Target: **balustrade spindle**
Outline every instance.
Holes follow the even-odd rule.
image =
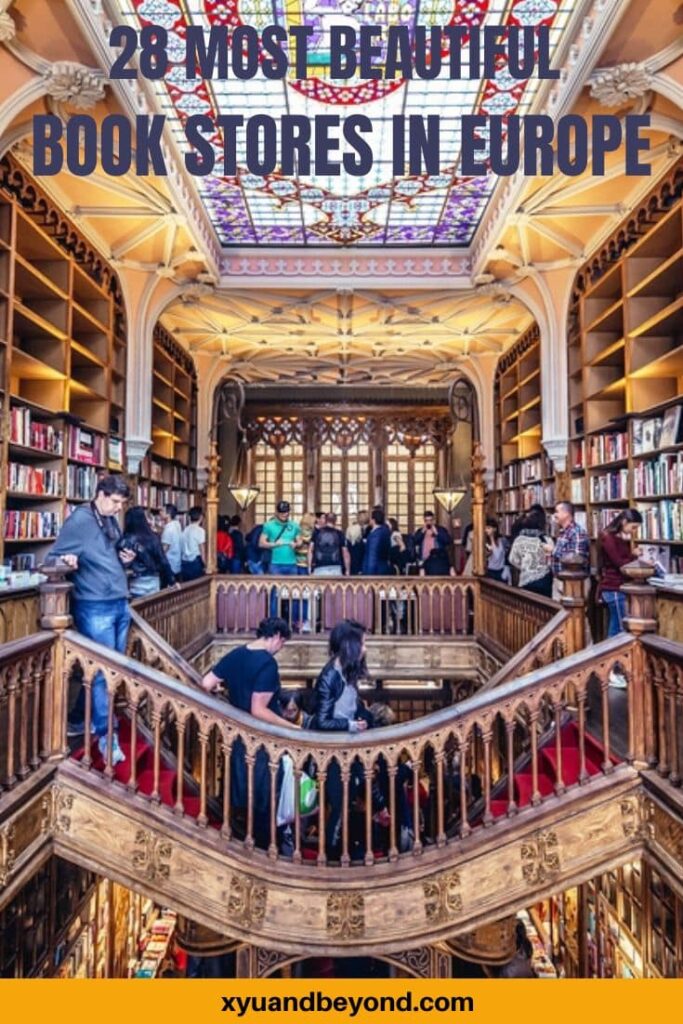
[[[562,740],[562,717],[563,705],[560,699],[553,705],[554,715],[555,741],[556,761],[556,781],[554,786],[554,790],[557,795],[561,795],[565,790],[563,775]]]
[[[245,846],[247,850],[252,851],[255,845],[253,833],[254,825],[254,770],[255,758],[253,754],[247,753],[245,756],[247,771],[247,824],[245,840]]]
[[[445,805],[444,800],[444,777],[443,779],[445,754],[443,750],[436,753],[435,762],[436,772],[437,830],[436,843],[437,847],[443,847],[446,843],[445,825],[444,816]]]
[[[346,763],[341,769],[342,787],[342,843],[341,866],[348,866],[350,863],[349,846],[349,808],[350,804],[349,797],[350,769]]]
[[[512,818],[517,812],[517,805],[515,799],[514,758],[514,745],[515,723],[514,719],[505,722],[506,736],[507,781],[507,795],[508,799],[507,816]]]
[[[668,711],[668,730],[670,738],[669,744],[670,758],[670,767],[669,780],[674,787],[680,785],[681,777],[679,770],[679,748],[676,709],[676,690],[673,666],[669,666],[666,675],[666,688]]]
[[[135,792],[137,788],[137,745],[138,733],[137,729],[138,713],[138,707],[136,702],[129,703],[130,715],[130,731],[130,773],[127,785],[128,791]]]
[[[270,795],[269,806],[270,828],[270,836],[268,850],[268,855],[270,859],[278,859],[277,832],[277,778],[279,762],[271,760],[269,761],[270,783]]]
[[[300,803],[301,781],[301,767],[295,763],[293,772],[294,778],[294,843],[293,862],[298,864],[302,862],[301,842],[301,822]]]
[[[326,865],[327,861],[325,846],[325,790],[327,775],[327,769],[321,769],[318,774],[318,840],[317,865],[322,866]]]
[[[667,742],[664,671],[664,667],[661,659],[653,659],[654,673],[654,682],[657,718],[658,743],[659,749],[658,753],[657,774],[664,778],[669,774],[669,768]]]
[[[29,662],[25,661],[21,666],[20,677],[19,737],[19,762],[17,770],[17,776],[21,781],[28,776],[30,770],[28,763],[28,746],[29,724],[28,712],[31,680],[32,680]]]
[[[585,743],[586,729],[585,725],[586,705],[586,691],[582,687],[576,694],[578,712],[579,752],[579,768],[578,783],[581,785],[585,784],[590,778],[587,771],[586,764],[586,754]]]
[[[91,755],[92,737],[92,679],[88,679],[84,669],[84,675],[82,683],[84,692],[84,753],[80,763],[87,769],[91,769],[92,761]]]
[[[199,734],[200,754],[200,803],[197,823],[199,827],[206,828],[208,824],[208,816],[206,812],[207,802],[207,761],[208,737],[202,728]]]
[[[423,847],[420,836],[420,773],[421,763],[418,757],[413,762],[413,831],[414,835],[413,848],[413,855],[421,854]]]
[[[153,733],[153,775],[152,792],[150,798],[152,802],[161,803],[160,788],[161,739],[161,715],[158,711],[154,711],[152,715]]]
[[[220,832],[221,837],[227,841],[231,840],[231,796],[230,792],[231,780],[231,744],[227,742],[223,739],[221,746],[223,757],[223,788],[222,811],[223,820]]]
[[[602,714],[603,734],[602,741],[603,739],[604,760],[602,766],[603,772],[606,774],[612,773],[613,768],[610,755],[610,719],[609,696],[609,680],[607,679],[601,682]]]
[[[397,810],[396,789],[398,768],[396,764],[391,764],[388,769],[389,785],[389,812],[390,816],[389,831],[389,845],[388,858],[390,862],[395,862],[398,858],[398,836],[399,824],[397,820]]]
[[[483,754],[484,768],[484,803],[483,823],[486,828],[491,825],[493,821],[493,816],[491,810],[491,752],[492,732],[487,729],[483,734],[483,738],[484,750]]]
[[[468,804],[466,784],[466,746],[464,740],[459,740],[460,770],[460,778],[459,782],[460,792],[459,796],[460,800],[460,811],[461,815],[460,830],[460,837],[465,838],[470,834],[471,830],[468,820]]]
[[[372,866],[374,862],[372,835],[372,820],[373,816],[372,801],[372,768],[364,764],[365,788],[365,843],[366,847],[365,856],[365,862],[366,866]]]
[[[9,673],[7,691],[7,743],[4,786],[10,790],[17,782],[15,771],[15,747],[16,725],[16,701],[18,686],[19,666],[13,666]]]
[[[106,753],[104,775],[107,779],[111,781],[114,775],[114,769],[112,763],[113,740],[115,731],[114,726],[114,713],[115,693],[110,691],[107,685],[108,717],[106,739]]]
[[[539,790],[538,739],[537,729],[538,725],[538,710],[530,713],[531,751],[532,787],[532,797],[531,802],[534,807],[541,803],[541,795]]]
[[[29,762],[30,768],[34,771],[40,764],[40,754],[39,750],[40,736],[40,712],[44,678],[44,663],[42,657],[37,657],[34,661],[32,675],[33,680],[32,695],[31,726],[31,750]]]
[[[177,762],[177,788],[176,799],[173,810],[174,814],[181,816],[184,814],[183,796],[184,786],[185,742],[185,733],[187,722],[186,718],[177,716],[176,721],[177,738],[178,742],[176,758]]]

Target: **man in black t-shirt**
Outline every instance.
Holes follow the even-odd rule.
[[[282,725],[286,724],[281,713],[279,672],[275,656],[282,648],[291,635],[288,624],[281,618],[269,617],[259,623],[255,641],[235,649],[225,656],[203,677],[202,687],[212,694],[224,689],[232,705],[262,721]],[[267,752],[262,749],[256,755],[253,780],[254,839],[257,846],[267,849],[270,841],[270,775]],[[247,808],[247,772],[244,743],[238,738],[233,744],[231,755],[231,801],[234,808]]]
[[[312,535],[308,555],[309,573],[320,576],[339,576],[350,573],[350,555],[344,534],[336,525],[338,519],[334,513],[328,513],[322,526],[316,527]]]

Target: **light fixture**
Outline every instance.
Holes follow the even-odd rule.
[[[432,492],[437,502],[443,507],[450,516],[466,494],[466,487],[435,487]]]
[[[241,416],[244,405],[244,390],[241,382],[235,382],[237,386],[237,399],[231,411],[236,417],[236,426],[239,443],[235,465],[227,489],[238,507],[243,512],[255,501],[260,492],[260,487],[250,482],[248,460],[248,445],[246,433],[242,425]]]
[[[452,443],[449,435],[445,453],[445,480],[442,486],[437,485],[432,492],[435,499],[446,512],[450,516],[461,502],[467,492],[467,488],[463,483],[455,484],[452,479]]]

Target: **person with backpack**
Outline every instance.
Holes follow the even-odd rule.
[[[245,540],[246,562],[247,567],[250,573],[256,575],[260,575],[264,574],[268,571],[270,564],[270,552],[261,548],[259,542],[265,524],[259,523],[254,526],[246,536]]]
[[[309,570],[313,575],[331,577],[350,575],[350,555],[343,532],[336,527],[337,518],[335,513],[326,513],[324,525],[314,530],[308,552],[308,562]]]

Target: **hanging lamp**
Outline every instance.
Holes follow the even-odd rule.
[[[236,462],[228,486],[228,490],[239,509],[243,512],[255,501],[260,492],[260,488],[249,480],[248,451],[247,436],[242,424],[241,417],[245,399],[243,385],[237,381],[238,387],[238,401],[236,407],[236,425],[239,442]]]

